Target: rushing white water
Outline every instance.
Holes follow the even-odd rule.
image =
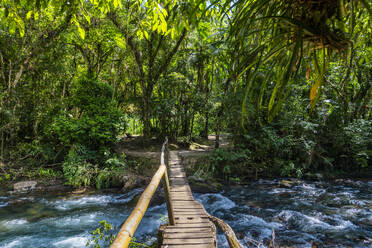
[[[372,182],[355,182],[349,185],[321,182],[297,182],[291,187],[284,187],[277,181],[261,180],[250,185],[228,188],[217,194],[194,194],[195,198],[203,204],[209,213],[226,221],[235,231],[242,244],[246,247],[252,247],[252,239],[268,245],[275,231],[275,242],[283,246],[296,247],[311,247],[315,244],[320,247],[372,247]],[[143,189],[137,189],[125,194],[99,193],[89,195],[53,196],[33,196],[18,198],[14,196],[0,196],[0,247],[10,248],[31,247],[54,247],[58,248],[85,247],[88,241],[92,236],[91,232],[99,226],[99,221],[104,220],[114,225],[118,229],[122,223],[129,215],[136,202],[135,197],[141,193]],[[166,208],[164,204],[150,206],[135,235],[138,240],[150,244],[156,241],[157,229],[164,220],[166,215]],[[219,247],[228,247],[227,242],[222,233],[219,233]]]

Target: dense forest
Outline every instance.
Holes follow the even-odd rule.
[[[1,0],[0,8],[0,183],[41,176],[54,178],[63,177],[68,184],[78,187],[84,185],[105,186],[116,173],[123,173],[129,165],[124,156],[118,156],[114,150],[121,138],[140,134],[145,140],[156,139],[161,143],[166,136],[174,142],[187,143],[205,138],[212,133],[217,137],[209,172],[225,180],[255,174],[259,177],[302,177],[322,173],[332,176],[368,176],[371,171],[372,141],[371,101],[372,89],[372,43],[371,0],[324,0],[310,1],[294,0],[182,1],[102,0],[70,0],[66,1],[46,0]],[[220,134],[230,134],[233,148],[218,148]]]

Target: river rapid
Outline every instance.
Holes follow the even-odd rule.
[[[267,245],[273,237],[273,229],[275,233],[275,244],[286,247],[372,247],[372,181],[347,181],[331,182],[298,181],[292,185],[283,185],[280,180],[260,180],[251,184],[226,188],[221,193],[205,194],[194,194],[195,198],[203,204],[209,213],[224,220],[233,228],[244,247],[254,247],[250,240],[257,240]],[[25,195],[21,196],[11,195],[0,196],[0,247],[6,248],[31,247],[55,247],[62,248],[85,247],[88,240],[92,237],[91,232],[99,226],[99,221],[104,220],[114,225],[118,229],[135,205],[136,198],[143,190],[137,189],[125,194],[109,193],[97,193],[86,195]],[[150,206],[135,235],[139,241],[149,244],[156,242],[157,229],[159,225],[163,223],[167,212],[164,204]],[[222,233],[219,233],[219,247],[229,247]]]

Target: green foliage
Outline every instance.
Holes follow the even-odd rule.
[[[114,240],[116,235],[114,233],[114,227],[105,220],[103,220],[99,222],[100,225],[96,230],[92,231],[92,238],[87,241],[86,247],[98,248],[103,247],[107,247],[112,244]]]
[[[105,163],[105,168],[99,170],[96,179],[96,188],[99,189],[104,188],[108,188],[113,182],[116,178],[125,173],[127,161],[126,162],[125,155],[118,159],[114,154],[114,156],[107,159]]]
[[[12,179],[11,174],[6,173],[6,174],[1,175],[0,178],[0,184],[4,182],[10,181]]]
[[[356,120],[347,126],[343,128],[342,132],[336,138],[340,158],[341,157],[346,157],[350,164],[349,166],[355,165],[359,167],[365,168],[372,165],[372,121],[368,120]],[[342,163],[342,161],[339,162]]]
[[[63,164],[63,171],[65,179],[67,184],[72,186],[78,188],[82,186],[86,186],[95,185],[97,189],[106,188],[112,185],[113,181],[125,172],[126,167],[126,163],[125,156],[118,158],[114,155],[107,152],[106,155],[107,159],[103,165],[98,164],[94,164],[94,161],[98,161],[95,154],[95,151],[90,150],[83,146],[79,145],[74,145],[70,150]]]
[[[38,173],[38,175],[42,178],[51,179],[55,179],[61,176],[61,175],[60,171],[56,171],[52,169],[48,168],[48,169],[39,168]]]
[[[85,147],[81,146],[76,146],[71,148],[63,164],[63,171],[67,184],[77,188],[90,185],[93,181],[94,176],[96,172],[97,167],[92,164],[88,162],[89,155],[91,154],[91,151],[88,151]]]
[[[313,1],[276,1],[270,0],[242,1],[129,1],[105,0],[89,1],[71,0],[68,5],[62,1],[23,1],[0,0],[0,163],[4,163],[4,174],[10,174],[12,179],[41,177],[56,178],[62,162],[62,169],[68,183],[75,186],[95,185],[99,188],[112,184],[117,174],[127,168],[142,172],[146,163],[133,163],[113,156],[115,147],[124,129],[130,133],[182,141],[186,148],[197,136],[205,138],[212,133],[230,132],[234,137],[234,150],[216,151],[211,164],[199,170],[200,174],[218,176],[227,180],[237,180],[239,175],[251,175],[269,170],[271,175],[300,176],[309,171],[364,171],[370,163],[370,129],[372,85],[371,70],[371,9],[367,1],[325,1],[320,5]]]
[[[223,148],[219,148],[214,151],[212,155],[211,166],[211,171],[214,175],[227,181],[232,178],[241,176],[242,171],[244,171],[244,167],[249,163],[249,159],[252,152],[248,149],[243,149],[231,150]],[[237,181],[234,178],[233,181]]]
[[[66,113],[62,112],[55,118],[48,131],[51,137],[56,137],[66,148],[72,144],[83,144],[93,150],[101,152],[107,147],[111,146],[117,142],[118,136],[124,127],[124,120],[120,111],[116,108],[115,103],[111,100],[112,91],[110,86],[96,80],[84,79],[80,81],[74,91],[73,97],[68,102],[70,106],[75,113]]]
[[[110,246],[113,242],[116,236],[114,233],[115,233],[115,227],[114,227],[105,220],[103,220],[99,222],[100,225],[96,230],[92,231],[92,238],[87,241],[86,247],[97,248],[106,247]],[[130,242],[129,247],[131,248],[142,247],[149,248],[153,248],[157,247],[157,243],[154,243],[154,244],[150,246],[142,243],[137,242],[135,237],[133,237]]]
[[[132,248],[144,247],[147,248],[154,248],[158,246],[157,242],[156,244],[155,242],[154,244],[150,246],[143,243],[141,243],[137,242],[135,237],[133,237],[130,242],[129,247]]]

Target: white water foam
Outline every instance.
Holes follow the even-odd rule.
[[[85,247],[88,241],[88,237],[82,236],[75,236],[77,237],[72,237],[66,238],[62,240],[58,241],[54,243],[53,244],[54,247],[63,248],[76,248]]]
[[[99,212],[94,212],[96,213],[89,213],[81,215],[78,215],[66,216],[62,218],[54,218],[45,220],[45,222],[48,222],[57,228],[65,227],[70,228],[74,226],[89,226],[93,224],[93,225],[98,223],[98,216]]]
[[[12,220],[4,221],[0,222],[0,224],[10,228],[15,227],[26,224],[27,223],[29,222],[25,219],[14,219]]]
[[[225,210],[230,209],[236,206],[236,204],[228,198],[224,196],[221,194],[196,194],[195,196],[196,200],[197,200],[203,204],[201,205],[208,206],[209,209],[212,209],[213,212],[218,210],[225,209]]]
[[[7,243],[5,243],[4,247],[3,245],[2,247],[0,242],[0,245],[1,247],[4,248],[10,248],[23,247],[22,245],[25,240],[29,239],[28,235],[23,237],[17,237],[16,240],[13,240]]]
[[[286,222],[290,225],[298,228],[306,232],[313,233],[321,231],[333,231],[337,230],[338,231],[350,228],[355,228],[356,226],[351,222],[347,220],[343,220],[340,216],[331,216],[332,220],[337,224],[333,225],[321,220],[321,216],[310,216],[303,214],[299,212],[289,210],[285,210],[281,212],[276,216]]]
[[[61,210],[69,210],[80,207],[90,205],[96,205],[105,206],[112,201],[113,198],[110,196],[99,195],[97,196],[87,196],[79,198],[62,200],[58,200],[53,203],[51,203],[56,209]]]

